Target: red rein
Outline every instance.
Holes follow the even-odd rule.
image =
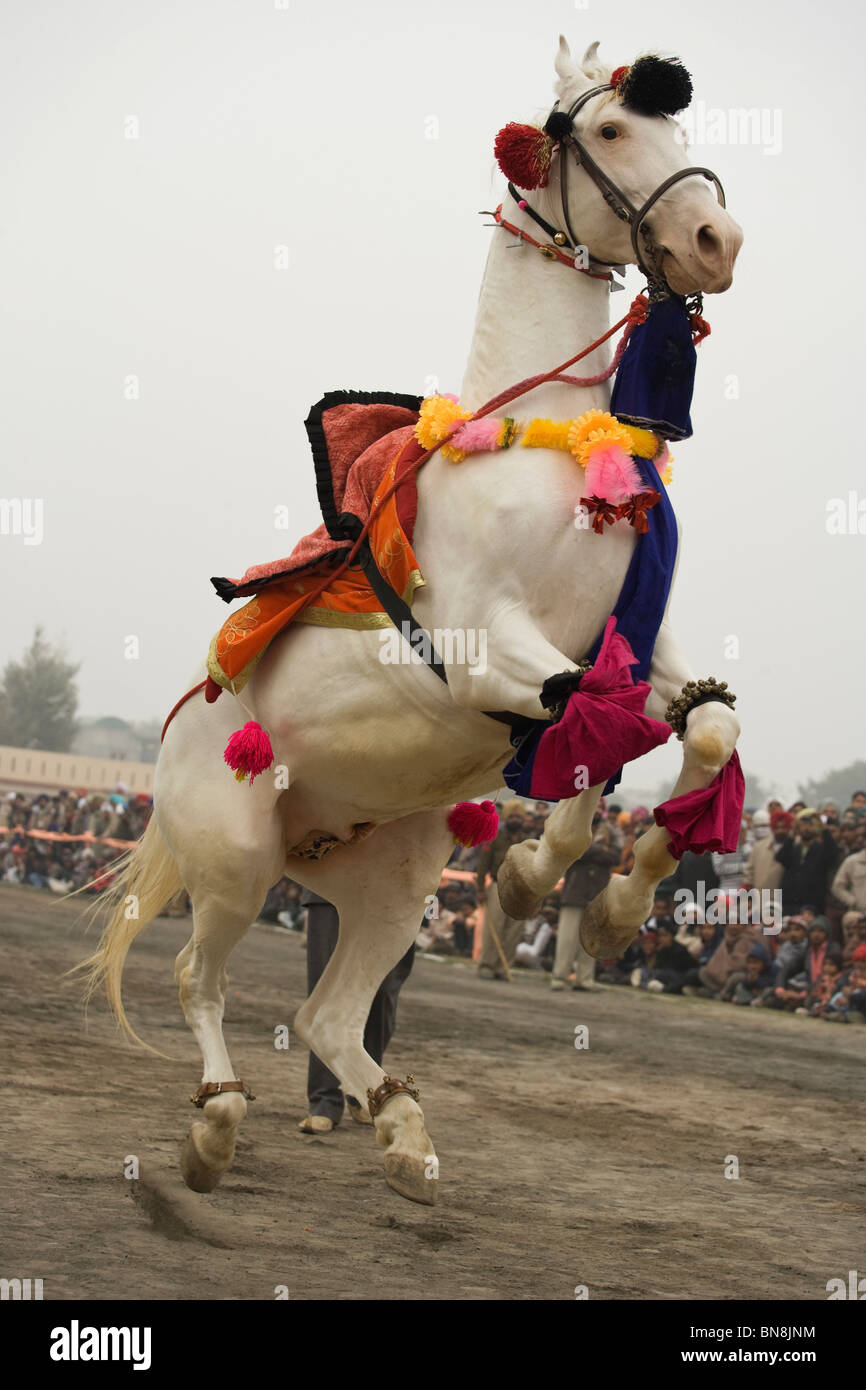
[[[584,387],[600,384],[611,377],[618,368],[630,336],[636,326],[646,318],[648,311],[648,299],[643,293],[636,297],[627,313],[602,335],[582,350],[552,370],[523,380],[490,400],[469,418],[476,419],[483,417],[547,381],[560,380],[568,384]],[[439,444],[428,450],[412,463],[380,498],[371,510],[364,527],[341,564],[324,578],[319,586],[309,593],[307,602],[312,602],[351,565],[369,531],[370,525],[384,504],[403,483],[420,469],[446,440],[442,439]],[[565,369],[587,356],[621,329],[625,330],[609,367],[595,376],[584,378],[563,376]],[[209,681],[203,680],[186,693],[173,707],[166,720],[161,733],[161,741],[178,710],[195,694],[206,686]],[[455,422],[454,429],[460,428],[468,422],[464,419]]]

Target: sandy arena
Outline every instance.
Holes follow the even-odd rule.
[[[190,919],[159,919],[137,941],[126,970],[125,995],[131,1019],[145,1039],[177,1060],[160,1060],[121,1040],[100,999],[84,1029],[78,989],[60,976],[96,937],[83,938],[79,907],[34,889],[0,887],[4,1104],[0,1274],[43,1278],[45,1299],[273,1299],[279,1285],[294,1299],[572,1299],[581,1284],[595,1300],[826,1299],[826,1282],[857,1266],[866,1206],[862,1074],[866,1029],[612,987],[588,994],[550,994],[546,978],[519,973],[512,984],[481,981],[469,965],[419,960],[405,989],[387,1070],[414,1074],[440,1163],[439,1203],[432,1209],[409,1204],[386,1188],[372,1132],[348,1121],[324,1138],[301,1135],[307,1054],[293,1034],[288,1052],[274,1048],[275,1028],[290,1021],[304,995],[305,957],[301,937],[264,925],[254,928],[231,957],[225,1033],[236,1068],[258,1094],[241,1132],[235,1166],[212,1195],[194,1195],[181,1184],[179,1146],[196,1114],[187,1099],[200,1080],[200,1055],[179,1011],[172,975],[173,958],[189,936]],[[574,1048],[575,1025],[589,1027],[589,1049]],[[124,1178],[124,1162],[139,1158],[140,1180]],[[739,1179],[724,1177],[729,1154],[739,1160]]]

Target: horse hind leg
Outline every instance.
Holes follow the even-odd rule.
[[[366,841],[334,852],[316,866],[315,883],[309,874],[305,875],[312,888],[335,904],[340,916],[339,942],[318,984],[293,1021],[296,1033],[339,1079],[344,1092],[365,1105],[368,1091],[375,1092],[385,1079],[385,1071],[364,1051],[363,1037],[370,1006],[383,979],[411,946],[422,922],[425,902],[437,889],[455,840],[446,825],[447,809],[414,814],[382,826]],[[384,1149],[383,1161],[386,1181],[398,1194],[418,1203],[433,1205],[437,1195],[438,1162],[419,1104],[405,1091],[392,1095],[374,1117],[378,1144]]]
[[[227,980],[225,965],[229,954],[253,922],[257,908],[232,909],[213,895],[202,895],[193,900],[193,935],[176,959],[175,972],[182,1009],[203,1055],[203,1083],[237,1080],[223,1037],[222,1027]],[[204,1102],[201,1120],[192,1124],[181,1155],[181,1173],[188,1187],[199,1192],[211,1192],[233,1161],[237,1131],[247,1111],[246,1098],[237,1090],[213,1095]]]

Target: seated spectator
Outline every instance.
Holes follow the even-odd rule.
[[[768,953],[763,943],[758,942],[751,949],[745,963],[745,970],[742,977],[735,985],[731,996],[734,1003],[738,1005],[750,1005],[759,1003],[763,994],[771,986],[773,975]]]
[[[723,930],[722,940],[706,964],[692,969],[683,981],[683,992],[689,994],[701,994],[707,997],[728,999],[738,981],[745,973],[745,962],[752,948],[760,940],[759,927],[734,920],[727,923]]]
[[[843,964],[847,964],[851,961],[859,947],[866,944],[866,913],[856,919],[850,926],[845,929],[845,943],[842,956]]]
[[[452,924],[454,950],[457,955],[472,959],[476,928],[478,920],[475,902],[473,897],[467,894],[458,901]]]
[[[781,990],[787,988],[789,979],[804,970],[807,945],[807,926],[804,918],[796,916],[784,922],[779,938],[779,945],[774,965],[772,987]]]
[[[436,954],[450,955],[455,954],[453,924],[456,914],[441,905],[438,896],[426,911],[415,944],[419,950]]]
[[[669,926],[675,934],[676,926],[674,915],[674,891],[660,888],[656,890],[651,914],[644,925],[649,929],[658,931],[662,925]]]
[[[531,968],[539,968],[552,969],[552,950],[555,946],[555,932],[557,917],[555,909],[545,906],[539,915],[527,923],[527,928],[531,928],[531,940],[525,939],[518,944],[516,952],[516,963]]]
[[[611,984],[629,984],[634,970],[641,967],[644,963],[644,956],[640,946],[640,937],[638,934],[629,945],[621,957],[614,959],[603,959],[598,962],[599,968],[597,977],[599,981]]]
[[[866,1023],[863,1007],[866,1003],[866,949],[864,949],[864,958],[853,963],[851,967],[840,975],[837,989],[828,1002],[825,1016],[828,1021],[846,1023]]]
[[[692,963],[706,963],[699,960],[704,945],[701,935],[701,927],[705,925],[703,911],[698,903],[685,903],[681,910],[682,922],[677,931],[676,940],[687,949],[692,959]]]
[[[699,934],[700,946],[696,958],[698,966],[706,966],[723,940],[724,928],[721,924],[711,924],[704,921],[699,926]]]
[[[807,987],[811,987],[817,983],[820,977],[825,959],[833,959],[841,969],[841,950],[836,944],[829,942],[829,927],[824,916],[816,916],[809,927],[809,944],[805,954],[804,965]]]
[[[658,934],[651,928],[643,927],[637,941],[638,958],[641,963],[636,965],[630,972],[629,980],[631,985],[636,988],[640,988],[645,970],[653,970],[655,966],[655,960],[658,943]]]
[[[842,975],[840,961],[826,955],[822,963],[820,973],[815,981],[810,984],[804,1003],[795,1010],[796,1013],[813,1017],[826,1017],[831,998],[837,993]]]
[[[656,929],[657,945],[652,955],[652,965],[645,964],[639,971],[639,987],[654,992],[679,993],[685,976],[694,967],[694,958],[687,948],[676,939],[674,925],[662,921]]]
[[[866,1024],[866,945],[857,948],[849,977],[851,990],[848,996],[848,1022]]]

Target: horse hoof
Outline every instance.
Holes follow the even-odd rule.
[[[386,1181],[393,1190],[406,1199],[421,1204],[433,1206],[437,1201],[438,1179],[434,1176],[427,1176],[430,1172],[430,1160],[403,1152],[385,1153],[384,1160],[384,1172]]]
[[[522,875],[520,867],[520,858],[526,858],[528,853],[535,852],[527,846],[537,848],[538,842],[526,841],[510,849],[498,871],[495,889],[498,893],[500,904],[504,913],[513,920],[527,920],[537,915],[542,907],[543,899],[539,898],[536,891]],[[523,851],[522,855],[515,854],[516,850]]]
[[[579,938],[582,946],[591,957],[604,959],[619,958],[634,939],[640,926],[618,926],[611,922],[607,892],[606,888],[586,907],[579,929]]]
[[[204,1126],[194,1125],[187,1136],[182,1152],[180,1162],[181,1174],[187,1187],[196,1192],[207,1193],[214,1190],[229,1165],[215,1167],[207,1163],[195,1143],[194,1132],[196,1128],[204,1128]]]

